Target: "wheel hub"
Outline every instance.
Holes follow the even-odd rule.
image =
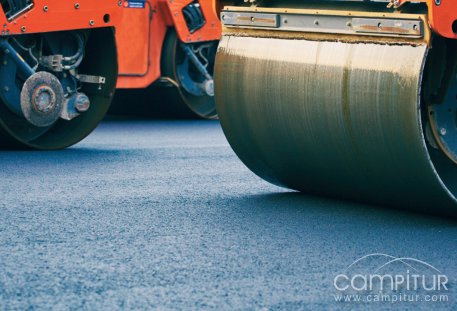
[[[33,108],[38,112],[42,113],[47,114],[51,112],[55,109],[56,103],[56,95],[55,93],[49,86],[45,85],[41,85],[36,88],[34,92],[32,100]]]
[[[64,98],[64,94],[62,86],[59,80],[51,73],[42,71],[34,74],[27,79],[21,91],[21,108],[24,116],[28,122],[37,127],[46,127],[52,125],[59,119],[62,109]]]

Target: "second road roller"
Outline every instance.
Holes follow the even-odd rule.
[[[118,67],[114,31],[114,27],[121,19],[123,1],[109,0],[80,0],[76,1],[62,0],[0,0],[0,149],[16,149],[29,148],[47,150],[64,148],[78,142],[90,133],[102,119],[109,107],[115,88]]]
[[[221,25],[214,7],[215,0],[134,0],[124,2],[125,8],[121,25],[117,29],[116,36],[118,48],[119,76],[117,86],[120,90],[117,95],[111,112],[119,114],[136,114],[143,112],[154,114],[161,110],[171,116],[176,116],[180,113],[184,116],[196,115],[205,118],[213,119],[217,117],[214,100],[214,91],[213,72],[216,49],[221,33]]]
[[[238,156],[253,172],[272,183],[307,193],[457,216],[457,0],[304,1],[250,0],[243,1],[220,2],[223,33],[216,57],[215,74],[215,92],[217,109],[225,135]]]

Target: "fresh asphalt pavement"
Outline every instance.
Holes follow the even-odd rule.
[[[0,152],[0,309],[88,309],[93,310],[140,309],[294,310],[387,309],[457,310],[457,222],[451,219],[304,195],[271,185],[251,173],[233,153],[216,121],[173,121],[112,119],[106,121],[84,141],[67,150],[52,152]],[[336,276],[365,270],[377,260],[378,268],[385,263],[381,270],[368,269],[370,273],[391,274],[402,266],[413,272],[446,275],[446,287],[432,293],[447,297],[448,302],[424,302],[426,291],[419,289],[420,302],[368,302],[366,294],[360,302],[336,302],[341,291],[334,286]],[[337,287],[349,286],[350,282],[343,278],[337,280]],[[347,269],[356,259],[372,254],[367,257]],[[393,296],[403,291],[388,292]],[[413,258],[399,261],[394,258]]]

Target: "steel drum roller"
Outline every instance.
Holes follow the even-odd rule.
[[[11,74],[4,70],[1,81],[2,85],[16,85],[17,90],[17,101],[24,113],[23,117],[14,109],[14,96],[0,98],[0,149],[26,149],[49,150],[62,149],[77,143],[91,133],[101,121],[108,110],[115,88],[117,76],[117,55],[113,28],[97,28],[90,31],[70,31],[30,35],[37,42],[43,42],[32,46],[28,51],[37,55],[37,48],[42,49],[49,59],[59,59],[59,53],[73,54],[72,43],[77,47],[79,42],[82,52],[78,51],[80,61],[75,62],[72,69],[66,68],[56,69],[43,66],[45,57],[40,58],[41,63],[36,65],[37,72],[24,81],[18,70],[11,70]],[[24,56],[26,50],[19,41],[20,35],[9,39]],[[3,88],[3,94],[12,93],[13,88],[7,90]],[[23,56],[18,56],[21,62],[27,63]],[[3,64],[12,64],[12,61],[7,59]],[[66,56],[66,58],[74,61],[75,57]],[[13,54],[12,52],[7,54],[2,51],[2,56]],[[36,109],[40,102],[43,109]],[[9,103],[6,99],[13,99]],[[28,59],[28,63],[34,63]],[[65,109],[62,107],[66,102]]]
[[[253,172],[272,183],[308,193],[447,214],[457,214],[456,197],[457,167],[441,152],[430,147],[424,134],[426,115],[421,93],[429,48],[426,44],[396,44],[336,42],[257,37],[240,35],[224,35],[218,50],[215,71],[216,103],[222,126],[229,142],[239,157]]]

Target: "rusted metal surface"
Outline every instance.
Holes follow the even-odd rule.
[[[45,127],[50,126],[58,120],[61,112],[64,99],[64,92],[59,81],[53,74],[43,71],[33,74],[24,84],[21,94],[21,107],[25,118],[33,125],[39,127]]]
[[[252,171],[272,183],[309,193],[439,213],[456,215],[457,168],[442,152],[429,147],[424,137],[422,116],[421,88],[428,47],[427,43],[412,45],[408,44],[360,43],[249,37],[238,36],[233,33],[223,36],[218,52],[215,71],[216,103],[222,125],[229,142],[239,157]]]

